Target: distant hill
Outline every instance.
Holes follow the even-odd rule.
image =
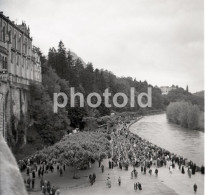
[[[86,63],[81,59],[83,58],[80,58],[77,54],[72,51],[70,51],[73,58],[75,60],[79,58],[83,64],[84,67],[86,67]]]
[[[192,94],[195,95],[196,95],[196,96],[204,98],[204,91],[200,91]]]

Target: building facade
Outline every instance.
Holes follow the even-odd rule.
[[[160,87],[162,94],[162,95],[166,95],[172,90],[176,89],[176,87],[174,86],[168,87],[170,86],[162,86]]]
[[[17,83],[21,84],[28,85],[32,82],[41,82],[41,69],[40,58],[37,48],[32,45],[32,39],[30,36],[30,30],[23,21],[21,25],[17,25],[13,22],[9,20],[9,18],[4,16],[2,11],[0,13],[0,66],[1,80],[8,81],[12,83]]]
[[[12,117],[16,119],[16,124],[20,120],[20,116],[22,115],[26,116],[28,110],[29,92],[29,86],[32,84],[40,84],[42,79],[41,72],[41,68],[40,57],[38,53],[38,48],[32,45],[32,38],[30,35],[30,29],[23,21],[21,25],[16,24],[7,17],[3,15],[3,12],[0,12],[0,134],[1,132],[5,138],[12,132],[8,133],[8,129],[11,128],[11,121]]]

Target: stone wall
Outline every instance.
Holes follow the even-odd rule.
[[[27,125],[29,120],[28,111],[29,93],[28,86],[27,88],[23,86],[15,86],[7,84],[2,82],[1,84],[0,82],[0,133],[4,136],[6,141],[8,141],[8,144],[14,144],[18,142],[18,137],[19,137],[17,129],[20,120],[23,120]],[[24,131],[24,135],[22,139],[24,140],[24,143],[26,143],[26,133],[27,135],[26,128],[24,129],[20,129]]]

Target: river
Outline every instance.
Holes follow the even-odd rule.
[[[146,116],[141,119],[130,127],[130,131],[151,142],[174,153],[182,156],[194,162],[199,166],[200,166],[205,163],[204,162],[204,133],[199,131],[194,130],[186,129],[174,124],[169,123],[166,117],[166,114],[158,114],[160,115],[156,115]]]

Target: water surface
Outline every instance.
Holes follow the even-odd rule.
[[[146,116],[142,118],[142,119],[135,123],[130,127],[130,131],[151,142],[176,154],[180,155],[189,159],[196,163],[196,164],[200,166],[203,164],[204,160],[204,133],[199,131],[194,130],[186,129],[174,124],[169,123],[166,117],[166,114],[160,114],[158,115]]]

